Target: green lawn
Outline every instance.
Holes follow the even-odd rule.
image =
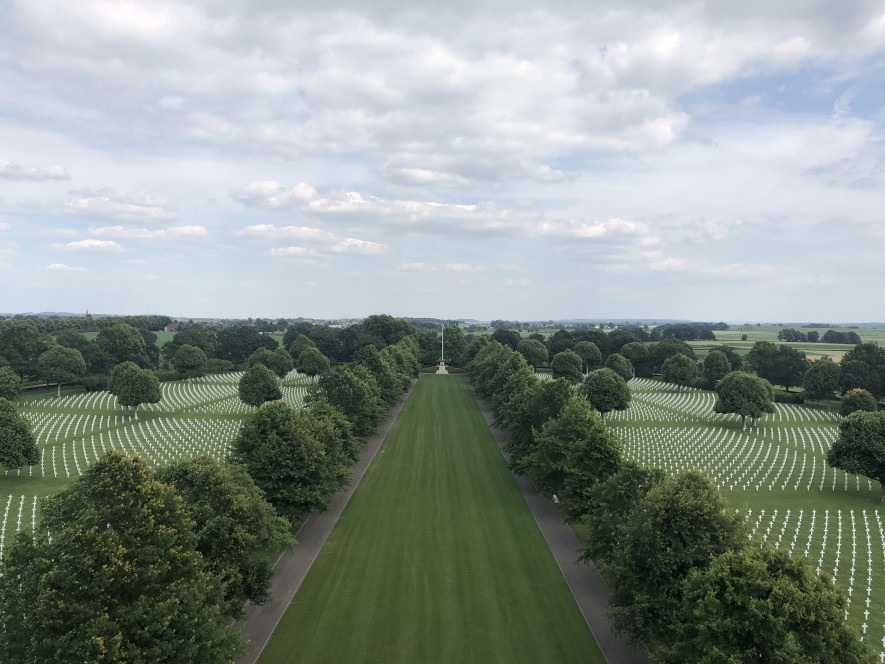
[[[464,380],[458,376],[422,376],[383,445],[262,654],[259,662],[605,662],[598,647],[497,447]]]

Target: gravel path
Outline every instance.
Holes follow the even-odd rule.
[[[625,638],[620,637],[613,632],[611,623],[605,615],[609,602],[610,593],[603,579],[594,567],[577,561],[581,544],[571,528],[560,521],[558,509],[553,502],[531,492],[531,483],[528,478],[515,476],[516,481],[524,496],[599,646],[609,664],[649,664],[647,652],[632,647]],[[487,405],[477,397],[477,403],[499,447],[503,448],[509,440],[509,433],[494,426],[494,417]]]
[[[379,426],[377,434],[367,439],[362,448],[359,462],[352,469],[354,477],[349,487],[335,495],[327,512],[311,514],[295,535],[298,543],[294,550],[287,550],[280,557],[274,566],[275,573],[271,589],[272,600],[264,605],[247,604],[244,617],[233,623],[233,628],[241,630],[250,642],[250,653],[238,659],[236,664],[253,664],[257,660],[317,556],[327,538],[401,410],[417,381],[415,379],[400,400],[391,410],[386,420]]]

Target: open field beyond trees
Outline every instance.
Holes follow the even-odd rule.
[[[261,657],[260,663],[337,661],[358,662],[603,662],[603,658],[464,380],[456,376],[422,376]]]

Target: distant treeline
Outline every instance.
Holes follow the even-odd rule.
[[[120,324],[126,324],[140,330],[151,331],[160,331],[173,320],[169,317],[161,315],[107,316],[93,318],[89,315],[78,317],[48,317],[21,315],[17,315],[3,320],[26,321],[34,325],[41,334],[51,334],[65,331],[84,332],[96,332]]]
[[[778,332],[778,340],[786,342],[799,342],[820,343],[837,344],[856,345],[861,343],[860,337],[855,331],[842,332],[831,329],[827,330],[822,337],[817,330],[812,330],[806,333],[792,328],[784,328]]]

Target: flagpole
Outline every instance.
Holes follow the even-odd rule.
[[[441,323],[441,335],[442,339],[441,354],[441,362],[445,363],[444,362],[444,333],[445,325]]]

